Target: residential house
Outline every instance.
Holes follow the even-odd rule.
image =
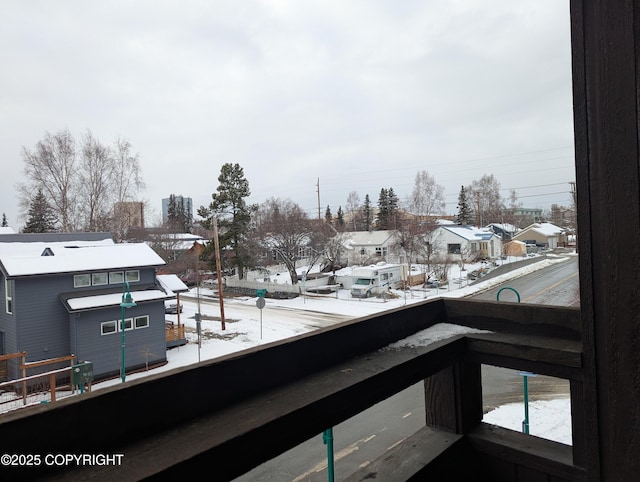
[[[398,254],[395,245],[398,239],[398,232],[395,230],[378,230],[376,231],[356,231],[343,233],[344,243],[347,248],[347,262],[350,264],[369,264],[375,261],[386,261],[391,257],[397,257]]]
[[[489,230],[493,232],[501,238],[504,242],[511,240],[512,238],[519,230],[515,225],[507,223],[491,223],[485,227],[485,230]]]
[[[475,258],[495,258],[501,255],[501,239],[493,231],[480,229],[472,226],[452,224],[440,224],[434,231],[431,244],[433,253],[442,255],[447,254],[456,255],[462,255],[468,260]]]
[[[27,352],[26,362],[75,354],[78,360],[92,361],[95,379],[110,377],[120,372],[122,349],[122,326],[124,317],[125,345],[125,367],[130,370],[166,361],[165,324],[164,300],[176,295],[160,287],[156,279],[156,269],[165,262],[145,243],[114,244],[107,233],[47,233],[0,235],[0,354]],[[124,316],[120,303],[127,287],[136,305],[125,310]],[[14,379],[19,375],[17,366],[9,366],[9,376]]]
[[[551,249],[558,247],[566,243],[566,237],[564,229],[550,223],[534,223],[524,229],[516,234],[512,239],[524,242],[529,245],[533,244]]]
[[[147,244],[155,248],[160,252],[165,253],[168,260],[176,260],[185,253],[205,247],[208,241],[199,235],[188,233],[180,233],[161,232],[157,233],[150,233]]]

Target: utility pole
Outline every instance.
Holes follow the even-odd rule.
[[[320,196],[319,177],[317,180],[317,186],[316,184],[317,190],[318,208],[318,220],[321,221],[321,209],[320,200]]]
[[[214,216],[213,224],[215,253],[217,276],[218,285],[219,301],[221,321],[221,329],[225,331],[225,318],[224,314],[223,291],[220,258],[219,245],[217,223],[217,218]]]

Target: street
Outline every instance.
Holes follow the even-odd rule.
[[[488,290],[473,296],[471,299],[496,301],[498,291],[506,286],[514,289],[518,292],[523,303],[579,307],[579,289],[578,256],[571,256],[565,261],[554,265],[548,268],[534,272],[512,280],[505,284]],[[510,290],[505,290],[500,293],[499,301],[518,302],[516,294]]]
[[[570,257],[567,261],[556,264],[550,267],[515,279],[505,284],[475,295],[472,299],[496,301],[499,291],[505,287],[513,288],[521,297],[520,303],[530,303],[563,306],[579,307],[578,257]],[[507,403],[519,402],[523,401],[523,378],[518,371],[484,365],[482,369],[483,383],[483,403],[485,412]],[[556,398],[560,396],[569,396],[569,381],[539,375],[527,378],[531,400],[540,400]],[[500,291],[499,302],[517,302],[517,294],[510,289]]]

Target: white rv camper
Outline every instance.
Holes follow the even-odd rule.
[[[366,267],[354,268],[351,275],[352,279],[352,283],[350,292],[352,297],[361,298],[365,298],[379,294],[390,289],[394,289],[399,287],[401,280],[401,265],[393,264],[388,264],[383,262]]]

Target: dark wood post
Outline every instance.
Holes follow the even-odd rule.
[[[637,480],[640,475],[640,222],[639,125],[640,3],[633,0],[571,0],[574,109],[581,294],[585,376],[583,391],[584,416],[580,417],[584,439],[584,453],[577,456],[588,468],[589,480],[618,481]]]
[[[424,380],[425,394],[425,407],[426,425],[436,428],[460,434],[465,434],[472,430],[482,419],[482,399],[481,368],[478,363],[460,361],[446,368]]]

